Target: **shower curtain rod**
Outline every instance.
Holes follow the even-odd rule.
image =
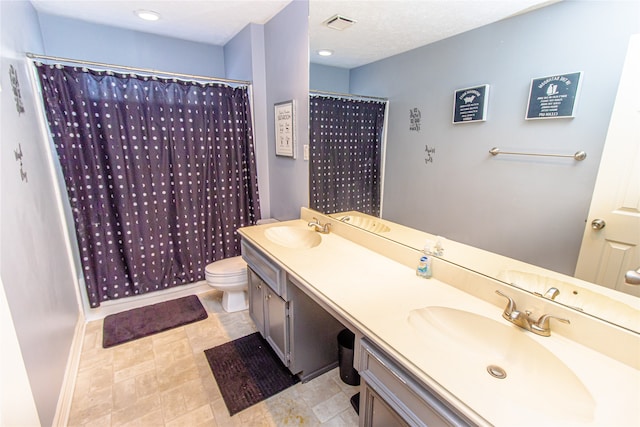
[[[388,101],[388,98],[379,97],[363,95],[351,94],[334,92],[314,90],[310,90],[310,95],[323,95],[340,97],[345,98],[349,98],[370,99],[380,101]]]
[[[198,80],[202,80],[219,83],[226,83],[242,85],[251,85],[252,81],[237,80],[211,77],[180,73],[163,71],[152,69],[133,67],[97,62],[80,60],[36,54],[28,52],[26,56],[31,59],[39,59],[51,61],[56,61],[88,66],[95,66],[110,69],[117,69],[138,72],[146,73],[154,75],[161,75],[178,77]]]

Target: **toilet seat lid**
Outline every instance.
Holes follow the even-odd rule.
[[[206,274],[217,276],[225,276],[244,275],[246,271],[246,263],[241,256],[237,256],[216,261],[207,265],[205,269]]]

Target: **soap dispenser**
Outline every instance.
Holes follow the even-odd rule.
[[[421,256],[419,260],[418,265],[416,271],[416,275],[420,277],[426,278],[430,278],[432,274],[431,273],[431,258],[428,256]]]
[[[432,278],[431,253],[431,249],[433,242],[427,241],[423,249],[423,255],[420,257],[416,271],[416,275],[420,277],[427,278]]]

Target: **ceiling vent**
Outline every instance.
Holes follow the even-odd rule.
[[[330,18],[323,23],[330,28],[341,31],[350,27],[358,21],[339,15],[335,15]]]

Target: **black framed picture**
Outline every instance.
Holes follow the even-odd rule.
[[[538,119],[569,118],[575,117],[575,107],[577,102],[581,80],[582,72],[569,73],[532,79],[530,89],[527,112],[525,117],[527,120]]]
[[[489,84],[479,86],[456,90],[454,94],[453,124],[486,121],[487,106],[488,100]]]

